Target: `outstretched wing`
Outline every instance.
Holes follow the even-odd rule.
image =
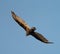
[[[26,24],[24,20],[23,20],[19,17],[12,11],[11,11],[13,19],[22,27],[25,28],[23,29],[27,31],[30,30],[30,27]]]
[[[42,42],[47,43],[52,43],[54,42],[49,42],[43,35],[36,32],[31,33],[32,37],[33,35],[34,37]]]

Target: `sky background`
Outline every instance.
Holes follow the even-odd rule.
[[[60,0],[0,0],[0,54],[60,54]],[[39,41],[30,35],[31,36],[26,37],[26,33],[23,28],[20,27],[13,19],[11,15],[11,11],[15,11],[14,12],[28,23],[30,27],[34,27],[33,26],[37,28],[36,32],[38,32],[44,35],[44,37],[45,37],[50,41],[55,43],[53,44],[46,44]]]

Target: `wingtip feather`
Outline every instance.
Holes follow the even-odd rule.
[[[53,44],[53,42],[45,42],[48,44]]]
[[[11,12],[12,14],[16,14],[12,11]]]

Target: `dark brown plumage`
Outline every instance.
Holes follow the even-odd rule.
[[[49,42],[44,36],[43,38],[43,35],[36,32],[35,33],[36,28],[34,27],[30,28],[25,22],[24,20],[23,20],[19,17],[12,11],[11,11],[13,19],[26,31],[26,35],[29,36],[27,35],[31,35],[42,42],[47,43],[51,43],[53,42]]]

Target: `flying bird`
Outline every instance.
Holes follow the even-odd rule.
[[[35,32],[36,28],[34,27],[30,28],[30,26],[28,26],[26,22],[21,18],[18,16],[12,11],[11,12],[12,16],[15,21],[26,31],[26,36],[32,35],[34,37],[38,40],[44,43],[52,43],[54,42],[49,42],[43,35],[37,32]]]

